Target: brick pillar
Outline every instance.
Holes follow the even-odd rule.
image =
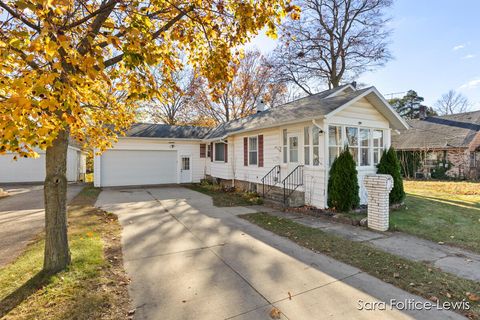
[[[393,187],[393,180],[392,176],[385,174],[374,174],[370,175],[366,175],[363,180],[368,196],[368,227],[375,230],[382,231],[387,231],[389,227],[389,194]]]

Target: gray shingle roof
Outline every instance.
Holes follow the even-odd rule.
[[[212,128],[199,127],[195,126],[179,126],[163,124],[135,123],[126,133],[126,137],[144,137],[155,138],[188,139],[203,139]]]
[[[327,114],[343,105],[371,88],[367,88],[344,94],[328,98],[327,97],[345,86],[321,92],[317,94],[305,97],[280,106],[274,107],[262,112],[258,113],[222,124],[212,130],[207,136],[208,139],[220,138],[236,132],[248,130],[254,130],[258,128],[271,127],[296,120],[311,119]]]
[[[407,120],[412,129],[406,130],[400,130],[400,135],[392,135],[392,146],[399,150],[406,150],[432,148],[442,149],[447,148],[451,148],[468,147],[477,133],[480,132],[480,110],[471,112],[442,116],[436,116],[428,117],[423,120]]]

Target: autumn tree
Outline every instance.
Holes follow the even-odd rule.
[[[288,12],[294,13],[298,10],[286,0],[239,1],[233,0],[173,0],[0,0],[0,152],[25,157],[36,157],[38,149],[46,150],[46,176],[44,185],[46,220],[44,271],[51,273],[64,269],[70,262],[67,234],[66,197],[66,153],[69,139],[77,140],[87,147],[105,150],[132,124],[140,101],[150,98],[160,90],[169,90],[174,83],[171,73],[182,68],[181,56],[207,80],[213,92],[220,93],[223,83],[232,79],[237,55],[235,47],[245,44],[259,30],[266,27],[270,34],[275,34],[275,27]],[[162,87],[158,87],[150,69],[157,64],[162,75]]]
[[[279,46],[274,51],[276,66],[282,73],[284,80],[297,86],[300,90],[309,95],[316,92],[318,88],[326,85],[330,88],[339,86],[343,82],[357,76],[363,72],[382,65],[391,58],[388,48],[388,39],[390,32],[386,25],[389,19],[385,17],[385,12],[392,4],[392,0],[302,0],[298,2],[302,10],[301,20],[288,21],[282,26]]]
[[[235,70],[232,80],[227,83],[223,92],[218,96],[206,85],[206,81],[200,82],[194,91],[195,93],[194,97],[191,101],[199,117],[214,119],[215,123],[220,123],[243,117],[256,112],[256,107],[262,100],[266,106],[271,107],[284,101],[284,95],[286,91],[285,84],[275,81],[275,75],[276,71],[273,67],[268,58],[263,56],[258,50],[252,50],[245,53]]]
[[[444,94],[436,101],[435,106],[435,110],[441,115],[446,115],[466,112],[470,108],[470,104],[467,98],[463,95],[453,90],[451,90]]]

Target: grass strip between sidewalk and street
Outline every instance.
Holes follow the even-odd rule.
[[[41,272],[43,261],[44,239],[44,233],[40,234],[15,261],[0,269],[0,319],[3,315],[7,319],[126,319],[128,315],[130,304],[127,287],[128,281],[123,266],[120,239],[121,228],[115,215],[109,214],[93,206],[101,190],[87,185],[68,207],[68,219],[69,227],[68,232],[72,263],[67,269],[52,276],[46,276]]]
[[[320,230],[302,225],[288,219],[274,216],[264,213],[254,213],[239,216],[244,219],[276,234],[285,237],[298,244],[315,252],[324,254],[342,262],[358,268],[375,277],[411,293],[421,296],[433,301],[448,302],[459,302],[465,299],[471,306],[470,310],[463,310],[457,311],[472,319],[480,319],[480,283],[457,277],[424,263],[412,261],[382,251],[364,243],[355,242],[326,233]]]

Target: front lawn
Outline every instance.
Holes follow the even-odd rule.
[[[72,202],[69,206],[69,240],[72,257],[72,263],[68,269],[53,276],[46,276],[40,273],[43,261],[44,234],[39,235],[38,240],[29,245],[26,251],[12,263],[0,269],[0,318],[6,315],[6,319],[126,319],[129,309],[129,301],[127,289],[128,280],[123,269],[120,235],[121,228],[115,216],[106,213],[93,207],[100,190],[87,186]]]
[[[257,193],[249,192],[245,192],[233,190],[225,191],[221,186],[217,184],[203,183],[189,185],[188,187],[193,190],[197,191],[212,197],[213,203],[215,206],[220,207],[246,206],[263,204],[263,200]]]
[[[392,211],[390,217],[390,228],[419,236],[431,240],[459,246],[480,253],[480,183],[462,182],[416,181],[403,181],[407,195],[404,208]]]
[[[375,277],[407,291],[424,297],[433,301],[448,302],[456,302],[465,299],[470,303],[472,309],[461,312],[473,319],[478,319],[480,315],[480,283],[460,278],[425,264],[408,260],[388,253],[364,243],[355,242],[309,227],[299,224],[291,220],[277,217],[262,213],[255,213],[241,216],[243,218],[257,225],[278,235],[285,237],[298,244],[315,252],[319,252],[350,265],[354,266]]]

